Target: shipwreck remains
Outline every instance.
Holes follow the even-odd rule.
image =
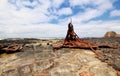
[[[11,52],[15,52],[19,51],[24,47],[21,45],[2,45],[1,43],[0,48],[0,52],[8,52],[6,53]]]
[[[115,44],[107,44],[109,43],[105,44],[107,43],[99,44],[91,43],[91,42],[80,39],[76,33],[75,34],[74,29],[72,24],[71,21],[68,25],[68,29],[66,37],[65,37],[64,41],[59,44],[53,45],[53,49],[67,48],[77,48],[86,49],[90,49],[94,52],[98,52],[96,51],[95,50],[95,49],[100,48],[115,48],[119,45]]]
[[[86,41],[81,40],[78,36],[74,31],[74,29],[72,24],[71,21],[68,25],[68,29],[66,37],[62,44],[56,45],[53,46],[54,49],[65,48],[77,48],[90,49],[94,50],[95,49],[98,47],[97,44],[96,44]]]

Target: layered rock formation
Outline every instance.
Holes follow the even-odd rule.
[[[103,36],[106,38],[111,38],[120,37],[120,34],[115,33],[117,32],[111,31],[107,31],[109,32],[105,32],[107,33]]]

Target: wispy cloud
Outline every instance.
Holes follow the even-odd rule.
[[[70,8],[63,8],[58,11],[58,15],[68,15],[72,14],[72,9]]]
[[[113,10],[110,14],[111,18],[112,17],[120,16],[120,10]]]

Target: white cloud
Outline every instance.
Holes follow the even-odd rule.
[[[72,9],[70,8],[63,8],[58,11],[58,15],[68,15],[72,14]]]
[[[1,30],[0,28],[1,32],[0,30],[1,33],[0,34],[1,36],[6,35],[5,37],[21,37],[19,38],[30,37],[28,38],[33,37],[37,38],[46,37],[58,37],[65,36],[66,29],[65,31],[66,27],[67,26],[63,26],[52,24],[41,24],[37,25],[39,24],[36,24],[32,25],[19,25],[15,26],[17,25],[13,25],[10,27],[9,25],[5,25],[4,28],[3,26]],[[1,24],[0,27],[2,26]],[[7,29],[8,28],[10,29]]]
[[[73,21],[74,19],[73,23],[75,21],[77,23],[81,23],[82,21],[86,21],[99,16],[103,14],[103,12],[99,10],[95,9],[87,9],[84,13],[80,13],[72,17]]]
[[[84,10],[84,12],[79,12],[79,13],[72,16],[73,20],[77,22],[75,23],[81,23],[83,21],[87,21],[100,16],[102,15],[107,11],[113,9],[113,4],[112,6],[113,1],[107,0],[96,0],[98,1],[90,0],[70,0],[70,3],[72,7],[77,6],[78,6]],[[92,7],[87,7],[90,6]]]
[[[1,23],[5,23],[6,25],[5,21],[6,22],[9,24],[24,24],[39,23],[48,23],[50,20],[55,18],[55,19],[58,17],[50,14],[54,12],[54,14],[58,15],[58,13],[56,9],[59,8],[64,1],[65,0],[59,0],[61,1],[56,0],[52,0],[52,2],[49,0],[34,0],[32,3],[27,0],[16,0],[16,2],[12,1],[14,0],[0,0],[0,18],[1,16],[0,21]],[[71,13],[71,9],[66,9],[67,14],[68,13]],[[63,14],[65,14],[64,11],[61,10],[60,12],[61,16]],[[52,12],[48,11],[49,8],[53,8],[55,10],[50,11]],[[34,9],[29,9],[32,8]],[[9,1],[9,3],[7,2]]]
[[[22,2],[18,2],[20,1],[18,0],[16,6],[21,9],[17,10],[13,9],[10,8],[12,7],[16,7],[14,6],[9,7],[9,2],[8,4],[7,0],[1,0],[0,5],[0,12],[1,10],[0,14],[0,18],[1,16],[0,21],[1,23],[10,24],[28,24],[33,23],[44,22],[48,22],[50,19],[45,15],[47,11],[47,7],[46,9],[47,4],[43,9],[43,6],[36,7],[34,10],[33,8],[33,10],[22,6]],[[25,2],[27,3],[23,3],[27,5],[28,4],[30,3]]]
[[[55,8],[59,8],[64,1],[65,0],[52,0],[52,6]]]
[[[105,9],[105,8],[111,7],[113,2],[115,2],[113,0],[97,0],[96,2],[95,0],[69,0],[70,4],[73,8],[74,6],[79,6],[83,8],[87,6],[95,6],[96,9],[97,7],[101,7]],[[106,6],[105,5],[106,5]],[[104,7],[105,6],[105,7]],[[89,8],[89,7],[88,8]]]
[[[8,4],[8,0],[0,0],[0,36],[5,37],[33,37],[37,38],[44,37],[65,37],[67,30],[67,25],[70,20],[69,19],[71,18],[67,17],[62,18],[64,19],[59,19],[60,16],[67,15],[71,15],[73,14],[75,15],[71,16],[75,30],[80,37],[103,36],[103,34],[107,31],[112,30],[117,32],[120,33],[119,29],[120,29],[119,25],[120,23],[119,19],[117,22],[116,20],[112,21],[91,21],[91,19],[98,17],[102,15],[108,10],[114,9],[113,8],[112,1],[110,0],[96,0],[98,1],[90,0],[70,0],[70,7],[61,7],[62,3],[63,3],[67,0],[34,0],[32,3],[27,0],[16,0],[16,4],[13,0],[9,0],[10,4],[9,2]],[[78,12],[77,14],[74,14],[72,7],[76,7],[74,6],[79,6],[82,10],[83,8],[83,12]],[[49,23],[52,19],[58,19],[59,23],[57,24],[53,24]],[[89,21],[90,19],[90,22],[86,23],[82,23],[82,21]],[[92,5],[91,7],[86,7],[88,6],[86,5]],[[92,8],[92,6],[93,6],[95,7]],[[118,16],[118,15],[119,14],[115,15]],[[112,11],[111,14],[112,16]],[[114,11],[113,12],[114,14]]]
[[[67,27],[68,23],[64,23],[63,25],[62,21],[60,24],[47,24],[49,23],[42,24],[42,23],[38,25],[39,24],[23,25],[16,25],[18,26],[14,25],[10,26],[11,25],[0,25],[0,27],[3,27],[1,28],[0,29],[0,36],[9,37],[30,37],[28,38],[32,37],[36,38],[47,37],[65,37],[68,28]],[[116,21],[118,20],[114,20],[112,21],[92,21],[88,23],[75,23],[73,22],[75,32],[81,37],[103,37],[105,33],[105,32],[110,31],[111,31],[111,30],[116,32],[119,33],[120,33],[119,29],[120,29],[119,23],[120,25],[120,20]]]
[[[89,0],[69,0],[71,6],[77,6],[77,5],[81,6],[89,3],[91,1]]]
[[[120,16],[120,10],[113,10],[110,14],[111,17]]]
[[[114,20],[112,21],[92,21],[88,23],[80,24],[73,24],[75,28],[75,30],[80,37],[103,37],[106,32],[109,31],[114,31],[118,33],[120,33],[119,29],[120,29],[119,23],[120,25],[120,20]]]

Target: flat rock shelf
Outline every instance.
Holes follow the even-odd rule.
[[[59,42],[59,39],[54,39],[52,40],[29,40],[29,43],[25,43],[25,45],[21,51],[20,52],[12,53],[8,53],[10,54],[4,53],[0,54],[0,76],[117,76],[117,72],[116,70],[119,70],[119,67],[120,67],[118,63],[119,61],[119,55],[118,55],[116,63],[113,63],[112,60],[113,59],[109,60],[110,56],[110,55],[114,56],[112,52],[108,52],[104,50],[111,50],[109,51],[115,50],[119,50],[118,48],[116,49],[109,49],[103,48],[105,49],[99,49],[98,47],[97,51],[99,51],[103,52],[103,57],[105,58],[100,58],[95,55],[91,50],[83,49],[64,48],[56,50],[53,49],[52,46],[53,43]],[[95,41],[101,40],[99,42],[104,40],[106,39],[88,39],[90,38],[86,39],[85,40],[96,42]],[[119,53],[118,51],[114,51],[114,54]],[[112,65],[107,64],[110,63],[111,60],[111,64]],[[117,69],[116,68],[115,66],[118,66]],[[107,38],[106,42],[108,40]],[[107,58],[109,58],[108,59],[104,59]],[[118,40],[120,41],[119,38]],[[24,43],[19,43],[22,44]],[[1,41],[0,43],[2,43]],[[12,43],[11,41],[10,43]]]

